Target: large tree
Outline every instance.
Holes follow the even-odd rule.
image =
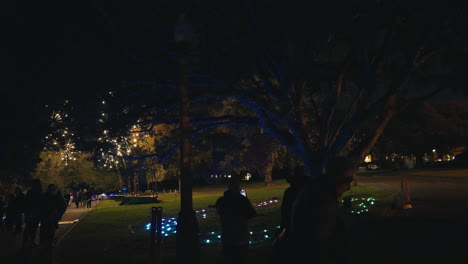
[[[449,3],[442,4],[426,1],[253,1],[204,1],[182,2],[163,1],[147,5],[115,6],[120,3],[104,4],[98,10],[103,22],[108,25],[116,46],[121,47],[127,58],[139,65],[141,71],[132,72],[131,78],[156,79],[155,85],[143,87],[138,92],[140,100],[134,109],[143,117],[142,126],[148,131],[158,123],[179,123],[178,116],[173,114],[178,101],[178,87],[184,86],[185,98],[190,99],[190,116],[192,137],[216,126],[232,125],[253,126],[260,128],[301,160],[308,175],[314,177],[318,175],[331,156],[341,154],[349,156],[357,162],[361,161],[375,144],[392,118],[411,102],[423,100],[444,88],[460,88],[466,67],[466,34],[467,16],[465,6]],[[212,116],[194,111],[215,102],[223,102],[227,99],[233,100],[238,107],[248,110],[234,115]],[[190,70],[180,72],[176,58],[176,39],[181,36],[188,37],[192,33],[192,40],[185,50],[184,59]],[[178,24],[174,33],[174,27],[182,12],[189,22]],[[167,155],[142,155],[162,161]]]
[[[308,175],[314,177],[320,172],[331,156],[341,154],[349,156],[357,162],[361,161],[379,139],[390,120],[400,111],[413,102],[423,100],[446,88],[462,88],[463,71],[466,67],[466,9],[462,6],[448,3],[443,5],[431,2],[414,1],[410,3],[403,1],[297,1],[290,3],[275,1],[228,1],[221,4],[204,2],[183,8],[191,22],[184,25],[182,31],[191,29],[193,40],[189,50],[193,66],[189,76],[189,94],[192,109],[205,107],[209,101],[222,102],[226,99],[234,100],[238,106],[248,109],[245,114],[214,116],[199,115],[192,122],[194,135],[214,126],[229,125],[242,125],[259,127],[299,158],[303,163]],[[177,93],[169,92],[174,82],[163,77],[158,70],[159,85],[153,88],[164,101],[153,101],[145,114],[148,128],[159,122],[166,122],[168,98],[177,98]],[[176,6],[162,15],[153,35],[173,32],[161,28],[173,26],[181,8]],[[171,41],[168,35],[156,39],[161,56],[171,54]],[[157,68],[162,59],[153,60],[144,58],[145,50],[139,48],[140,63]],[[167,68],[175,63],[167,63],[163,73],[172,78],[178,77]],[[192,117],[198,114],[193,110]]]

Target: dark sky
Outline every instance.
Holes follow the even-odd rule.
[[[114,20],[125,21],[117,26],[134,34],[126,36],[113,34],[112,25],[99,14],[99,7],[92,1],[16,1],[15,54],[15,73],[16,81],[14,89],[8,89],[3,105],[8,111],[3,111],[4,117],[9,124],[17,129],[10,131],[11,135],[18,135],[17,130],[29,131],[36,129],[37,124],[33,121],[40,116],[45,104],[61,102],[66,98],[76,105],[84,115],[91,115],[92,108],[86,106],[94,105],[100,95],[107,91],[118,87],[123,79],[150,78],[144,66],[132,62],[126,54],[121,43],[127,43],[130,48],[141,37],[149,38],[149,42],[141,45],[151,44],[151,34],[141,35],[146,32],[140,28],[142,19],[137,10],[125,10],[130,14],[126,18],[118,17],[119,12],[115,12]],[[434,100],[458,100],[463,97],[446,92],[437,96]],[[99,4],[109,4],[109,1],[103,1]]]
[[[18,36],[15,41],[16,59],[17,89],[12,93],[19,97],[29,96],[35,98],[35,103],[55,99],[60,100],[64,97],[74,98],[79,101],[86,101],[93,100],[92,96],[110,89],[119,84],[121,80],[142,77],[143,67],[133,62],[125,55],[123,45],[132,48],[132,39],[139,38],[138,34],[145,32],[141,30],[142,23],[135,10],[128,10],[128,17],[119,17],[119,12],[113,12],[113,24],[107,24],[105,19],[99,12],[99,7],[89,1],[18,1],[16,22],[17,26],[16,31]],[[132,29],[123,32],[138,32],[133,35],[125,36],[113,34],[113,27]],[[440,94],[440,99],[460,99],[458,95],[453,96],[449,93]],[[151,40],[151,34],[146,34],[145,38]],[[114,21],[124,21],[125,24],[118,24]],[[102,1],[103,6],[108,1]],[[139,43],[144,46],[148,43]]]

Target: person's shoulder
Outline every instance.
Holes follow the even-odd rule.
[[[216,203],[217,205],[223,202],[224,200],[224,196],[221,196],[216,199]]]

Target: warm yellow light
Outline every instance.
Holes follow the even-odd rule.
[[[371,155],[367,155],[364,160],[364,162],[368,163],[372,161],[372,159]]]

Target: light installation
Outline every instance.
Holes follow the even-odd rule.
[[[251,238],[250,244],[255,245],[267,240],[273,239],[278,232],[274,230],[280,229],[279,225],[271,229],[267,229],[255,230],[250,232]],[[168,237],[172,235],[176,234],[176,230],[177,222],[176,218],[163,218],[162,220],[161,235],[164,237]],[[221,242],[221,233],[212,231],[205,233],[199,233],[200,241],[205,245],[209,245],[219,243]],[[215,209],[202,209],[195,212],[199,220],[206,219],[213,216],[217,216]],[[263,207],[271,205],[280,202],[276,199],[270,200],[252,204],[255,207]],[[145,225],[146,230],[151,230],[151,222]]]

